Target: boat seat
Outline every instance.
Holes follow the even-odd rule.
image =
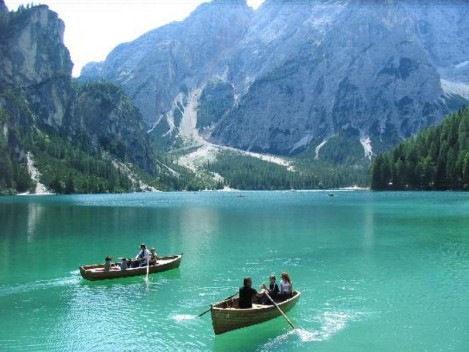
[[[253,303],[252,306],[253,309],[257,309],[264,308],[267,306],[265,305]]]

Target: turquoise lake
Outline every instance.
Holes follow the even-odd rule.
[[[45,196],[0,197],[0,351],[250,351],[430,351],[469,351],[469,193],[451,192],[414,192],[378,193],[365,191],[311,192],[218,192],[152,193],[113,195]],[[289,271],[295,289],[303,292],[300,301],[287,315],[298,328],[294,331],[282,317],[262,324],[217,336],[213,333],[210,314],[196,317],[215,303],[237,292],[244,276],[251,276],[256,289],[274,272],[279,276],[282,271]],[[82,279],[77,268],[81,265],[103,262],[105,256],[136,256],[141,242],[156,248],[159,255],[185,253],[179,269],[150,276],[147,282],[144,277],[92,282]]]

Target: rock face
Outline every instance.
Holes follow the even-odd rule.
[[[438,74],[414,34],[412,22],[398,3],[339,2],[323,4],[299,2],[289,5],[281,1],[268,1],[258,15],[260,19],[252,21],[264,24],[252,31],[252,36],[245,39],[247,44],[237,55],[242,57],[254,47],[268,46],[261,51],[269,54],[267,61],[272,63],[269,69],[250,73],[258,78],[251,84],[239,103],[215,130],[212,137],[215,141],[246,149],[286,154],[300,151],[312,143],[316,147],[334,135],[352,129],[361,140],[370,138],[375,149],[385,148],[431,124],[438,122],[446,111]],[[255,44],[259,36],[254,36],[264,27],[259,44]]]
[[[4,1],[5,0],[0,0],[0,13],[7,13],[8,11],[8,9]]]
[[[120,88],[114,85],[100,82],[102,83],[85,84],[78,89],[74,114],[76,121],[88,131],[91,146],[96,150],[104,150],[120,160],[129,161],[151,174],[155,173],[154,154],[144,130],[144,124],[140,113],[131,100]],[[80,130],[80,128],[73,128],[71,132]]]
[[[82,72],[81,79],[101,77],[123,85],[139,107],[148,125],[152,125],[164,114],[171,110],[176,96],[182,93],[186,93],[200,86],[213,72],[219,61],[243,36],[253,12],[244,1],[234,1],[218,0],[211,3],[203,4],[196,9],[188,19],[183,22],[176,22],[147,33],[131,43],[122,44],[113,50],[107,58],[105,64],[89,64]]]
[[[93,153],[107,152],[119,161],[132,162],[152,175],[155,171],[155,161],[149,138],[145,132],[142,116],[131,100],[118,88],[109,84],[72,85],[72,64],[69,53],[63,42],[64,25],[55,12],[50,11],[47,6],[21,7],[16,12],[8,12],[3,1],[0,4],[0,125],[8,142],[0,152],[5,152],[9,149],[17,151],[25,148],[21,142],[21,135],[26,131],[53,133],[77,145],[85,145],[84,140],[89,140],[86,150]],[[26,150],[16,153],[19,159],[25,155]]]
[[[62,125],[70,101],[72,97],[71,78],[72,64],[69,53],[63,43],[64,23],[58,18],[57,14],[49,10],[47,6],[40,6],[27,9],[23,8],[9,14],[5,15],[0,36],[0,83],[5,86],[10,86],[19,89],[31,104],[33,111],[39,118],[38,122],[58,131]]]
[[[266,0],[258,10],[252,11],[244,1],[219,1],[203,4],[188,19],[149,32],[133,42],[117,47],[103,63],[94,63],[84,67],[82,79],[104,78],[122,84],[141,109],[146,122],[151,129],[155,140],[176,140],[181,137],[178,129],[183,123],[184,110],[195,107],[200,118],[195,125],[205,138],[215,143],[247,150],[286,155],[308,153],[340,163],[339,155],[354,153],[360,158],[385,150],[426,127],[441,121],[444,115],[465,103],[464,92],[469,92],[468,16],[469,6],[465,1],[367,1],[363,0],[307,1]]]
[[[433,64],[437,69],[442,79],[452,81],[469,83],[469,49],[467,45],[467,41],[469,36],[469,21],[467,20],[469,15],[469,6],[467,2],[462,0],[442,1],[435,1],[429,2],[421,0],[410,2],[404,2],[403,7],[411,17],[413,21],[413,29],[430,57]]]

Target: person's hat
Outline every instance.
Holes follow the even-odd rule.
[[[105,260],[108,261],[112,260],[112,257],[108,256],[106,256]]]
[[[146,247],[146,244],[142,243],[140,247]]]

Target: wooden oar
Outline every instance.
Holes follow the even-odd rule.
[[[149,259],[150,259],[148,256],[147,260],[146,275],[146,280],[148,283],[149,269]]]
[[[286,320],[293,329],[297,329],[295,327],[286,315],[276,303],[269,295],[266,290],[264,293],[275,306]]]
[[[209,309],[198,315],[198,317],[200,317],[204,315],[209,312],[212,308],[209,308]],[[234,297],[234,296],[238,295],[238,292],[224,299],[223,301],[225,301],[229,299]]]

